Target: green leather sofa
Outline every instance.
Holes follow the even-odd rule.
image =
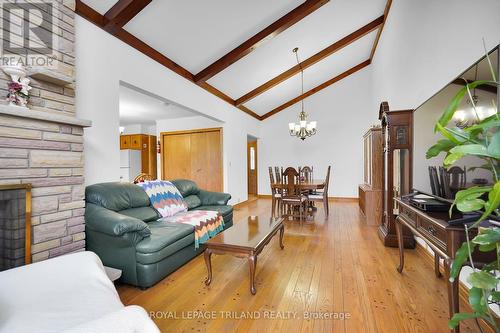
[[[106,266],[122,269],[122,275],[120,281],[144,288],[150,287],[205,250],[203,244],[195,251],[193,227],[185,224],[160,222],[158,213],[151,205],[148,195],[137,185],[119,182],[93,184],[86,188],[86,208],[85,212],[86,232],[86,244],[87,250],[95,252]],[[233,225],[233,207],[226,204],[231,198],[230,194],[205,191],[200,189],[193,181],[180,179],[173,182],[186,200],[189,210],[214,210],[220,212],[224,218],[225,230]]]

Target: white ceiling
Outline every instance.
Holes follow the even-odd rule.
[[[356,41],[349,46],[337,52],[316,64],[304,70],[304,90],[305,92],[323,83],[368,59],[377,32],[373,32]],[[300,74],[298,74],[249,101],[244,104],[253,111],[261,115],[270,111],[276,107],[302,94],[301,89]],[[288,58],[294,59],[294,56],[290,50]]]
[[[282,16],[301,4],[301,0],[204,0],[153,0],[150,4],[127,24],[124,28],[131,33],[168,57],[193,73],[197,73]]]
[[[298,6],[306,0],[181,0],[153,0],[123,28],[192,73],[196,74],[258,32]],[[304,60],[374,20],[383,14],[387,0],[332,0],[273,38],[264,43],[249,54],[208,80],[210,84],[235,100],[297,64],[291,49],[299,46],[299,58]],[[332,78],[369,58],[376,35],[374,31],[305,70],[305,87],[306,91]],[[300,73],[243,104],[257,114],[262,115],[300,95]],[[82,0],[103,15],[117,0]]]
[[[302,60],[306,59],[344,37],[362,27],[383,14],[386,0],[331,0],[331,1],[277,36],[270,42],[260,47],[210,80],[208,82],[235,99],[240,97],[297,64],[291,50],[295,47],[299,47],[299,55]],[[369,58],[370,52],[363,54],[365,60]]]
[[[98,12],[103,15],[118,1],[114,0],[83,0],[83,2]]]
[[[130,86],[121,83],[119,90],[119,101],[120,123],[121,126],[138,124],[151,125],[155,124],[155,120],[181,118],[199,115],[199,114],[186,108],[169,102],[162,99],[137,90]]]

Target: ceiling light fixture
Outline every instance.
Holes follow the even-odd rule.
[[[483,120],[495,114],[496,110],[495,106],[477,105],[482,102],[476,93],[476,88],[474,88],[471,95],[469,91],[469,97],[467,101],[469,107],[462,109],[458,110],[454,113],[453,118],[457,127],[462,129],[473,125],[477,124]],[[474,82],[478,80],[478,64],[476,64],[475,69]]]
[[[289,123],[289,132],[291,136],[294,136],[304,140],[308,137],[315,135],[317,131],[316,130],[317,122],[315,121],[307,122],[307,115],[304,110],[304,99],[301,100],[301,111],[299,115],[299,123]],[[298,46],[291,51],[295,54],[297,62],[301,71],[301,97],[304,93],[304,71],[298,57]]]

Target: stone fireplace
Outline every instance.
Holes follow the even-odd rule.
[[[81,251],[85,249],[84,200],[84,151],[83,140],[84,128],[91,125],[90,121],[76,118],[75,102],[74,61],[74,0],[53,0],[51,33],[58,35],[52,49],[55,62],[50,68],[28,68],[31,89],[28,109],[0,103],[0,185],[9,185],[30,184],[32,188],[31,245],[31,260],[35,262],[70,252]],[[0,70],[0,101],[6,100],[9,77]],[[13,12],[11,34],[22,33],[23,19]],[[16,43],[16,38],[11,38],[10,43]]]

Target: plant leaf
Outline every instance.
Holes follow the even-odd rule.
[[[467,144],[463,145],[457,146],[450,150],[450,153],[454,154],[471,155],[483,156],[497,158],[496,156],[490,154],[485,146],[478,144]]]
[[[445,166],[446,167],[453,165],[453,164],[464,156],[464,154],[460,153],[449,153],[446,157],[443,163]]]
[[[481,231],[473,240],[472,238],[472,242],[479,245],[487,245],[494,244],[496,247],[496,243],[500,242],[500,229],[498,228],[486,228],[488,229],[481,230]]]
[[[485,193],[491,191],[493,187],[489,186],[485,186],[483,187],[479,186],[475,186],[462,190],[458,191],[455,196],[455,201],[466,199],[473,199],[478,198]]]
[[[479,246],[479,250],[482,252],[488,252],[492,251],[496,249],[496,244],[484,244]],[[490,270],[492,269],[488,269],[486,270]]]
[[[474,132],[478,130],[487,130],[494,127],[499,127],[500,125],[500,121],[497,117],[496,115],[493,115],[489,117],[484,119],[478,124],[469,127],[465,129],[464,130],[464,131],[469,132]]]
[[[466,260],[467,260],[469,253],[468,246],[467,242],[464,242],[461,246],[456,253],[451,269],[450,274],[450,278],[456,279],[457,278],[461,268]],[[472,252],[476,246],[476,244],[472,243],[470,243],[471,251]]]
[[[496,302],[500,302],[500,292],[498,291],[494,291],[492,293],[491,292],[492,300]]]
[[[485,205],[485,201],[481,199],[463,199],[465,200],[461,200],[456,203],[458,209],[462,212],[470,212],[477,211],[483,209],[484,205]]]
[[[438,123],[437,122],[435,130],[438,131],[440,131],[443,136],[447,138],[453,142],[457,144],[459,144],[462,142],[456,138],[450,132],[447,128]]]
[[[492,290],[496,287],[498,282],[496,278],[491,274],[489,272],[483,271],[478,271],[470,274],[467,280],[474,287],[488,290]]]
[[[479,80],[471,83],[466,84],[463,88],[459,90],[450,103],[438,121],[435,128],[436,133],[439,129],[437,125],[438,124],[444,127],[449,123],[458,107],[459,107],[462,100],[467,92],[468,88],[470,90],[475,88],[478,86],[486,84],[496,84],[498,83],[484,80]]]
[[[483,266],[482,270],[489,271],[499,270],[498,269],[498,261],[494,261],[492,262],[487,264]]]
[[[488,217],[491,213],[497,209],[500,204],[500,181],[495,184],[493,188],[489,193],[488,198],[488,202],[486,206],[486,210],[485,211],[481,217],[478,222],[482,221]]]
[[[481,316],[480,315],[475,313],[455,313],[448,323],[448,327],[451,329],[452,329],[458,326],[460,321],[464,320],[477,318]]]
[[[487,150],[489,154],[490,155],[498,159],[500,159],[500,131],[497,131],[493,136],[488,146]]]
[[[456,143],[448,139],[440,139],[436,144],[429,148],[427,152],[426,153],[426,158],[429,159],[438,155],[442,152],[447,152],[452,148],[456,146]]]
[[[476,313],[485,314],[487,311],[487,304],[485,300],[483,290],[479,288],[473,287],[469,290],[469,302],[472,308]]]

